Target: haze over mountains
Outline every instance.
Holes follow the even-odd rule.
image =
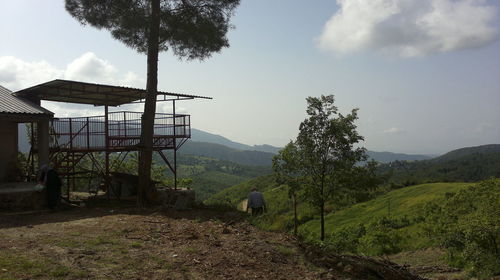
[[[232,160],[228,158],[229,154],[237,154],[237,151],[231,151],[218,146],[196,143],[192,142],[203,142],[221,145],[237,150],[247,151],[245,157],[262,157],[262,161],[265,162],[267,158],[271,159],[273,155],[277,153],[282,148],[269,145],[256,145],[252,146],[238,143],[221,136],[196,129],[192,129],[192,141],[187,142],[186,147],[183,147],[184,151],[181,149],[181,153],[192,154],[193,151],[197,155],[202,155],[209,156],[214,154],[218,150],[225,150],[225,155],[224,160]],[[415,155],[399,153],[367,151],[368,156],[376,161],[383,163],[391,162],[397,160],[406,160],[410,161],[431,159],[433,157],[429,155]],[[197,149],[203,146],[208,147],[216,150],[203,150]],[[239,162],[237,163],[254,165],[252,163],[246,162]],[[254,153],[249,153],[249,151],[254,151]],[[199,154],[200,151],[203,154]]]
[[[191,140],[198,142],[205,142],[218,144],[226,146],[230,148],[237,149],[237,150],[258,151],[263,152],[272,153],[276,154],[281,148],[265,144],[263,145],[256,145],[252,146],[235,142],[226,138],[222,136],[210,133],[200,130],[192,128],[192,136]]]
[[[180,154],[186,154],[209,157],[233,162],[245,165],[262,166],[271,165],[271,158],[282,148],[269,145],[257,145],[251,146],[233,141],[223,136],[192,128],[192,138],[184,144],[184,145],[179,151]],[[476,153],[485,153],[496,152],[500,145],[492,144],[466,148],[458,149],[437,157],[430,155],[421,155],[398,153],[368,151],[368,156],[372,159],[381,163],[387,163],[397,161],[417,161],[433,159],[436,160],[447,160],[456,157],[460,157],[467,154]],[[29,152],[29,145],[27,139],[25,125],[19,125],[19,150],[22,152]]]

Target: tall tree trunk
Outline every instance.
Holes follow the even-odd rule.
[[[151,184],[151,171],[153,146],[154,121],[155,117],[158,77],[158,65],[159,43],[160,8],[160,0],[151,0],[151,20],[149,30],[147,62],[147,86],[146,84],[147,95],[145,101],[144,111],[141,122],[141,142],[139,152],[139,163],[138,168],[139,182],[137,200],[138,206],[143,206],[147,203],[150,203],[153,198],[154,192],[154,188]]]
[[[320,218],[321,216],[321,233],[320,240],[323,241],[324,241],[325,237],[325,232],[324,215],[324,201],[322,201],[320,207],[321,207],[320,211],[321,213]]]
[[[293,196],[293,200],[294,214],[294,235],[297,235],[298,227],[297,209],[297,204],[296,193],[294,192],[292,196]]]
[[[324,216],[324,207],[325,203],[324,192],[324,176],[322,176],[321,181],[321,191],[320,210],[320,220],[321,226],[320,224],[321,230],[320,228],[321,232],[320,240],[323,241],[324,241],[325,237],[325,233]]]

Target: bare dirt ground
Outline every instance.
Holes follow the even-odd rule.
[[[48,211],[24,214],[0,212],[0,279],[52,279],[56,278],[71,279],[366,279],[370,278],[344,277],[329,266],[339,267],[340,263],[302,250],[295,239],[285,234],[262,231],[249,224],[241,213],[202,209],[183,211],[152,209],[141,210],[130,208],[105,206],[107,207],[77,208],[52,212]],[[356,270],[345,261],[345,271]],[[310,259],[321,260],[315,265],[311,264]]]

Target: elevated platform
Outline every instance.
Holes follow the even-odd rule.
[[[140,142],[141,124],[141,113],[135,112],[124,112],[113,112],[109,113],[105,116],[81,117],[73,118],[56,118],[52,121],[50,131],[50,152],[107,152],[136,151]],[[162,114],[158,113],[155,117],[153,144],[153,150],[178,149],[185,141],[191,137],[190,116],[182,114]]]

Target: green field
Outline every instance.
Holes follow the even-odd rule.
[[[402,246],[404,250],[413,250],[423,248],[430,245],[429,240],[422,231],[421,225],[418,220],[423,214],[423,206],[429,202],[438,199],[444,199],[446,193],[454,193],[471,185],[474,183],[433,183],[412,186],[392,191],[366,202],[356,204],[345,209],[328,214],[325,219],[326,236],[331,236],[345,228],[360,225],[366,226],[370,223],[385,217],[397,220],[407,218],[410,224],[397,230],[402,238]],[[309,239],[319,239],[319,219],[315,219],[300,226],[299,233]]]
[[[455,192],[472,184],[470,183],[431,183],[412,186],[392,191],[378,197],[372,200],[354,205],[348,208],[327,215],[325,221],[326,226],[331,230],[335,230],[335,228],[363,223],[368,223],[374,219],[389,216],[393,217],[414,216],[421,214],[422,206],[426,203],[435,199],[443,198],[446,193],[451,192]],[[316,221],[311,221],[303,226],[304,230],[315,231]]]
[[[327,239],[337,232],[345,228],[360,225],[366,225],[386,216],[396,220],[406,217],[412,221],[409,226],[398,229],[403,238],[403,248],[411,250],[426,247],[430,241],[422,234],[420,224],[414,221],[422,214],[422,209],[425,204],[436,199],[443,199],[447,193],[453,193],[474,183],[432,183],[412,186],[391,191],[368,201],[354,205],[338,211],[333,211],[335,205],[328,205],[327,210],[331,211],[326,215],[325,224]],[[229,203],[236,207],[245,199],[248,193],[254,186],[263,191],[268,204],[269,210],[266,215],[253,222],[259,226],[268,230],[290,231],[293,226],[293,216],[291,199],[289,198],[286,186],[278,186],[274,181],[274,177],[270,175],[250,180],[224,190],[206,200],[206,204]],[[319,238],[319,217],[309,204],[303,202],[298,205],[299,234],[306,239],[314,240]]]

